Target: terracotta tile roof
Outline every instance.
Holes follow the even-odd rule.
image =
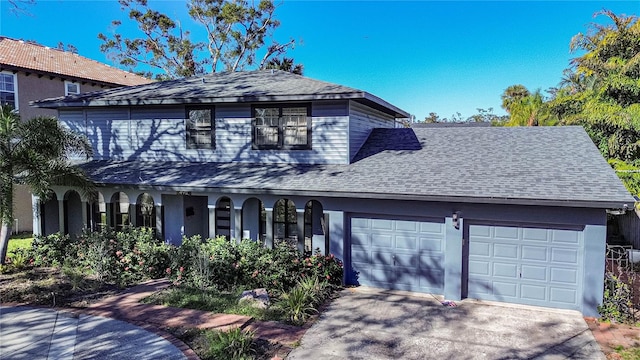
[[[8,67],[61,76],[77,79],[84,79],[114,85],[137,85],[146,84],[153,81],[138,75],[121,70],[76,54],[35,44],[0,36],[0,67]]]

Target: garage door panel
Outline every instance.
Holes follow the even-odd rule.
[[[549,280],[547,274],[549,269],[545,266],[527,265],[521,265],[521,279],[524,280],[542,281],[545,282]]]
[[[518,268],[516,264],[498,263],[494,263],[493,268],[493,274],[491,275],[498,277],[517,278],[518,276]]]
[[[468,238],[467,287],[468,297],[486,300],[505,301],[524,304],[574,309],[580,310],[582,287],[581,281],[583,261],[583,239],[581,231],[550,229],[545,229],[541,227],[493,226],[470,224],[467,230]]]
[[[355,271],[359,272],[358,281],[362,285],[405,290],[442,293],[444,278],[442,268],[444,233],[444,224],[400,219],[387,219],[352,216],[350,220],[352,245],[351,244],[352,264]]]
[[[490,263],[486,261],[478,261],[470,260],[469,263],[469,270],[470,277],[474,277],[478,275],[481,276],[489,276],[491,275],[490,270]]]
[[[551,261],[563,264],[577,264],[579,258],[577,249],[571,249],[551,248]]]
[[[418,232],[419,225],[417,222],[411,221],[402,221],[398,220],[396,221],[395,222],[395,230],[398,231],[406,231],[416,233]]]
[[[531,241],[536,242],[545,243],[549,242],[549,230],[545,229],[535,228],[524,228],[522,232],[522,239],[525,241]]]
[[[367,264],[371,263],[371,253],[367,251],[360,251],[353,249],[352,248],[352,253],[351,255],[353,264],[354,263],[363,264]]]
[[[429,233],[442,236],[444,233],[444,227],[442,223],[426,222],[421,222],[419,227],[419,232],[422,234],[429,234]]]
[[[576,290],[571,289],[555,288],[550,288],[550,300],[557,303],[573,304],[577,303],[578,299],[578,295]]]
[[[516,259],[518,258],[518,245],[514,244],[499,244],[497,243],[493,245],[493,256],[497,258]]]
[[[406,250],[416,251],[417,249],[418,240],[416,236],[395,235],[395,248],[401,250],[403,249]]]
[[[575,284],[578,280],[578,274],[577,270],[573,269],[555,268],[551,268],[550,275],[552,283],[553,282],[572,284]]]
[[[352,231],[351,237],[352,247],[364,246],[367,247],[369,246],[369,235],[368,233],[364,233],[357,231]]]
[[[393,222],[392,220],[382,219],[371,219],[371,229],[376,230],[385,230],[390,231],[394,230]]]
[[[469,229],[469,235],[476,238],[491,238],[491,227],[487,226],[479,225],[475,225]]]
[[[509,300],[508,298],[516,298],[518,294],[518,287],[516,284],[509,282],[493,281],[492,286],[493,293],[497,295],[499,299]]]
[[[546,286],[541,285],[521,284],[521,298],[526,300],[541,301],[545,301],[548,289]]]
[[[443,251],[442,244],[442,238],[424,237],[420,237],[419,242],[419,246],[418,250],[423,251],[434,252],[438,252],[438,253]]]
[[[552,235],[552,243],[577,244],[579,243],[579,233],[575,231],[563,230],[553,230]]]
[[[494,239],[519,240],[519,233],[517,228],[505,227],[495,227],[493,228],[494,232]]]
[[[371,237],[371,246],[374,248],[382,248],[391,249],[393,246],[393,236],[389,235],[385,235],[379,234],[379,235]]]
[[[539,261],[546,262],[548,259],[548,247],[521,245],[522,253],[522,259],[525,260]]]
[[[489,257],[491,254],[491,244],[487,242],[481,241],[475,241],[469,244],[469,254],[475,256],[480,256]]]

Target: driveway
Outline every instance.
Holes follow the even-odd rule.
[[[502,304],[489,304],[471,301],[460,302],[457,307],[445,307],[432,296],[360,287],[355,289],[345,289],[304,336],[299,347],[292,351],[286,359],[548,359],[605,359],[581,314],[577,312]]]

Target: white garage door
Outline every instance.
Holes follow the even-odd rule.
[[[469,247],[468,260],[468,298],[509,302],[523,304],[580,310],[582,289],[583,247],[583,237],[581,231],[521,227],[469,225],[468,230]]]
[[[390,219],[361,216],[352,216],[350,220],[351,232],[351,265],[358,275],[357,283],[367,286],[442,294],[443,293],[444,277],[443,262],[444,240],[444,224],[436,222]]]

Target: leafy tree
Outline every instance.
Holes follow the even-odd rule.
[[[430,112],[428,116],[424,118],[424,123],[435,123],[444,122],[442,121],[447,119],[441,119],[438,114],[434,112]]]
[[[640,164],[640,24],[637,16],[617,15],[610,11],[604,10],[594,15],[606,17],[609,23],[605,25],[595,23],[590,25],[586,33],[580,33],[573,37],[570,46],[571,51],[579,51],[585,54],[571,60],[571,67],[565,71],[564,77],[554,99],[549,104],[551,111],[558,116],[562,124],[573,124],[582,125],[603,154],[617,170],[624,183],[631,192],[637,195],[640,184],[637,176],[630,176]]]
[[[470,116],[467,120],[467,122],[477,122],[490,123],[494,126],[502,126],[508,121],[509,117],[507,116],[500,116],[493,113],[493,107],[487,108],[489,109],[477,108],[477,114]]]
[[[0,234],[0,264],[4,264],[13,221],[13,194],[14,184],[24,184],[28,186],[32,193],[45,199],[49,196],[50,185],[63,184],[76,187],[88,194],[92,191],[93,185],[80,169],[70,164],[68,157],[74,155],[84,155],[89,156],[92,152],[91,147],[85,139],[60,126],[54,117],[38,117],[25,121],[20,121],[19,114],[9,106],[0,106],[0,219],[1,223]]]
[[[108,57],[132,71],[140,66],[145,66],[153,70],[141,73],[150,78],[155,70],[157,79],[167,79],[184,77],[222,70],[227,71],[237,71],[252,67],[264,68],[270,59],[284,54],[295,45],[294,39],[282,44],[272,40],[267,46],[266,42],[281,23],[275,18],[276,5],[270,0],[261,0],[256,3],[245,0],[190,0],[187,4],[188,15],[207,32],[207,41],[192,41],[190,32],[182,29],[181,25],[166,15],[149,7],[147,0],[118,0],[123,10],[128,11],[129,18],[137,24],[142,36],[135,38],[125,38],[116,32],[111,38],[101,32],[97,37],[102,40],[101,49]],[[260,50],[264,50],[264,56],[258,61],[256,54]],[[111,22],[116,28],[122,24],[119,20]]]

